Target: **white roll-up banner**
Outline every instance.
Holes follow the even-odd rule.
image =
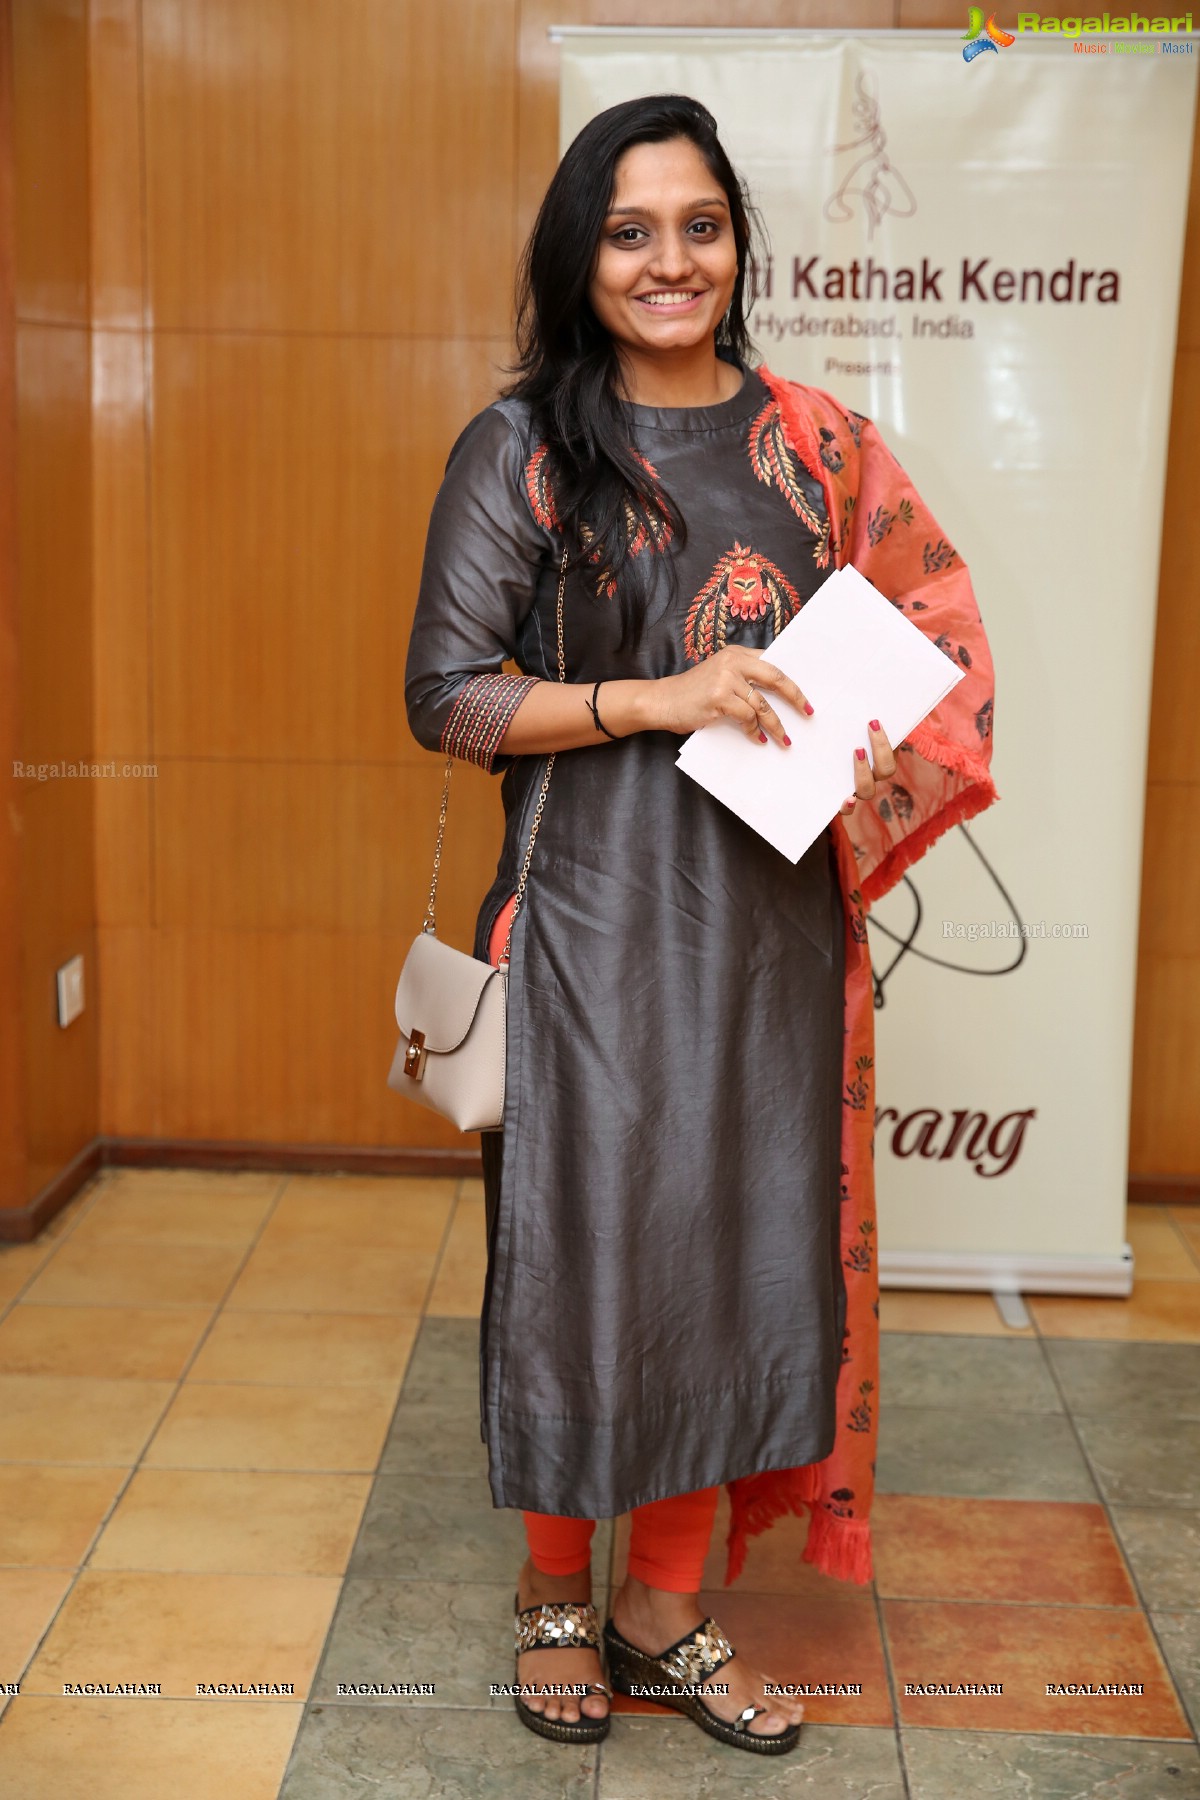
[[[749,323],[760,356],[776,372],[822,388],[875,421],[970,570],[997,668],[993,765],[1000,800],[971,825],[947,832],[871,912],[870,939],[877,986],[877,1201],[883,1285],[1124,1294],[1133,1280],[1125,1222],[1133,1018],[1146,751],[1167,437],[1195,92],[1192,40],[1116,23],[1106,36],[976,28],[973,34],[561,29],[560,151],[597,111],[636,95],[681,92],[704,101],[764,220],[771,244]]]

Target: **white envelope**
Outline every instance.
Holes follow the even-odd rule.
[[[803,715],[768,689],[768,696],[793,742],[790,747],[750,739],[739,727],[724,718],[696,731],[683,741],[676,760],[686,774],[732,810],[795,864],[854,791],[854,751],[859,745],[871,753],[867,721],[877,717],[892,744],[897,746],[962,678],[965,671],[892,604],[855,568],[848,564],[831,575],[763,652],[763,657],[791,676],[813,707],[813,715]]]

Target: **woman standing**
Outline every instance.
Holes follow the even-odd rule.
[[[530,1553],[517,1581],[517,1682],[533,1688],[578,1682],[594,1692],[518,1697],[519,1716],[542,1735],[595,1740],[609,1728],[588,1557],[594,1519],[632,1512],[629,1571],[603,1635],[613,1685],[652,1683],[714,1736],[761,1753],[793,1748],[803,1707],[763,1691],[767,1676],[703,1614],[697,1597],[721,1484],[732,1500],[727,1582],[740,1570],[746,1539],[786,1512],[812,1512],[805,1558],[841,1578],[869,1580],[878,1365],[877,1275],[874,1250],[872,996],[863,912],[941,832],[990,803],[991,664],[966,570],[869,421],[820,392],[750,366],[745,310],[753,211],[701,103],[674,94],[623,102],[592,119],[567,151],[548,189],[522,265],[517,381],[458,436],[432,512],[406,675],[408,718],[419,742],[504,773],[505,847],[478,919],[475,954],[496,961],[511,934],[507,1082],[503,1130],[482,1135],[489,1254],[480,1341],[481,1417],[494,1504],[523,1509]],[[795,866],[674,766],[681,737],[718,719],[738,724],[770,755],[804,756],[771,702],[780,697],[805,714],[806,696],[762,654],[833,568],[850,560],[969,673],[895,751],[876,721],[864,719],[844,810]],[[519,911],[512,909],[549,752],[557,755]],[[562,576],[564,682],[558,680],[557,604]]]

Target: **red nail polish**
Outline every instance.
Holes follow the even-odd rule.
[[[766,734],[760,728],[759,735],[759,741],[764,744],[768,741]]]
[[[866,751],[862,748],[857,748],[855,753],[858,760],[866,760]]]
[[[783,742],[785,746],[790,746],[792,741],[789,736],[785,734],[783,738]]]
[[[812,715],[814,709],[810,703],[806,702],[804,708],[806,715]]]
[[[878,719],[869,721],[869,728],[872,730],[877,731],[881,729],[880,723]]]

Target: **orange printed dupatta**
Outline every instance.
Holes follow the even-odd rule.
[[[742,1571],[748,1540],[787,1513],[811,1513],[803,1559],[829,1575],[862,1583],[872,1579],[870,1510],[874,1492],[879,1393],[879,1299],[874,1181],[874,998],[865,914],[944,831],[975,816],[998,797],[991,776],[993,677],[991,657],[967,569],[870,420],[843,406],[823,390],[787,380],[760,366],[758,372],[776,399],[781,454],[794,456],[823,485],[835,566],[851,563],[965,671],[964,678],[896,750],[897,773],[835,824],[834,835],[846,918],[843,1086],[841,1248],[847,1300],[834,1449],[822,1462],[744,1476],[726,1484],[731,1503],[726,1585]]]

